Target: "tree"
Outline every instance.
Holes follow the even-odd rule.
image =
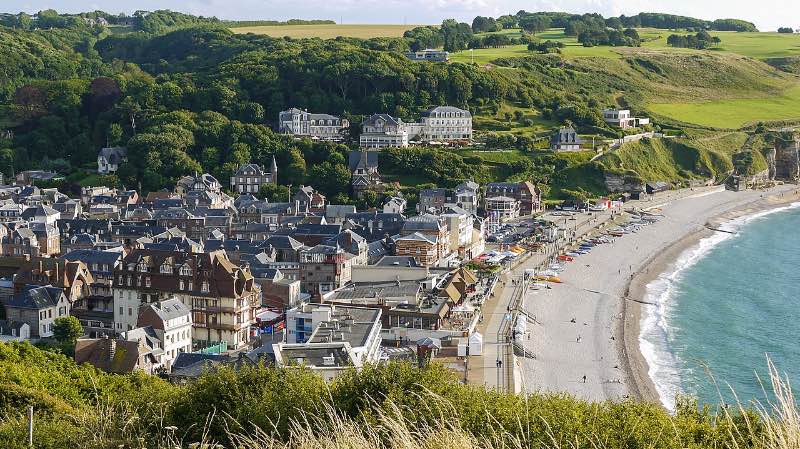
[[[332,198],[340,193],[347,192],[350,186],[350,178],[351,174],[347,166],[343,164],[336,164],[326,161],[322,163],[314,165],[309,172],[309,177],[313,186],[320,190],[326,196]]]
[[[82,326],[77,318],[73,316],[69,316],[65,317],[59,317],[54,320],[53,331],[54,337],[59,343],[70,345],[74,345],[75,341],[84,335],[84,331]]]
[[[530,33],[535,34],[539,32],[546,31],[549,27],[550,29],[551,21],[549,17],[537,14],[537,15],[526,16],[520,19],[519,22],[520,27],[525,31]]]
[[[286,183],[298,186],[304,183],[306,178],[306,163],[300,150],[296,148],[293,149],[288,152],[288,162],[286,168],[284,170]]]
[[[270,202],[289,202],[289,190],[288,186],[279,185],[273,184],[266,184],[262,185],[259,191],[259,195],[263,197]]]
[[[14,172],[14,150],[7,148],[3,149],[0,149],[0,173],[6,176],[6,179],[10,179],[10,178]]]
[[[23,120],[29,120],[34,119],[46,113],[47,109],[45,101],[45,96],[40,88],[30,85],[25,85],[16,90],[13,101],[15,106],[15,110],[18,117]]]
[[[786,34],[790,34],[794,33],[794,29],[790,27],[781,27],[777,29],[778,33]]]

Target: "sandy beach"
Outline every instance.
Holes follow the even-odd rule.
[[[600,245],[568,264],[560,276],[563,282],[548,289],[528,291],[525,300],[525,309],[532,318],[528,325],[529,335],[523,337],[526,348],[534,354],[535,358],[518,358],[523,391],[548,393],[567,393],[591,401],[616,400],[628,397],[659,403],[659,396],[648,374],[648,366],[639,348],[640,321],[644,308],[653,306],[646,303],[646,286],[660,274],[669,271],[681,254],[715,231],[709,229],[732,219],[800,200],[794,184],[763,191],[732,192],[713,187],[672,195],[636,207],[650,208],[665,215],[658,222],[618,238],[611,244]]]

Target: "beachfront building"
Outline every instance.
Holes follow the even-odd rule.
[[[492,196],[485,199],[485,206],[486,216],[490,223],[490,228],[493,223],[499,223],[520,217],[520,201],[507,196]]]
[[[551,150],[558,152],[576,151],[580,151],[584,140],[579,136],[574,128],[570,126],[563,126],[551,138],[550,146]]]
[[[613,126],[624,129],[645,125],[650,123],[650,118],[632,117],[630,110],[624,109],[605,109],[602,111],[603,115],[603,120],[607,123]]]
[[[301,110],[297,108],[293,108],[279,113],[279,132],[300,137],[309,137],[316,140],[321,140],[338,141],[343,139],[344,133],[350,125],[348,120],[328,114],[309,113],[307,110]]]
[[[497,196],[509,197],[519,202],[519,215],[526,216],[542,211],[541,192],[532,182],[525,181],[516,183],[510,182],[498,182],[488,183],[486,187],[486,197],[499,197]]]
[[[230,181],[231,190],[239,194],[250,193],[254,194],[259,192],[261,186],[271,184],[277,184],[277,163],[273,155],[271,169],[268,173],[263,167],[253,163],[241,165],[238,170],[231,176]]]

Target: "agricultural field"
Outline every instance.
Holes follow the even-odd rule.
[[[796,86],[785,91],[783,95],[764,98],[727,99],[700,103],[657,103],[648,105],[649,109],[655,113],[681,121],[706,126],[718,128],[738,128],[748,124],[760,121],[783,120],[796,119],[800,117],[800,86]]]
[[[315,25],[291,25],[269,26],[235,27],[230,30],[238,34],[245,34],[249,33],[267,35],[274,37],[311,38],[332,39],[340,36],[366,39],[377,37],[402,37],[404,32],[421,25],[399,25],[393,24],[389,25],[343,24],[330,25],[326,24],[319,24]]]

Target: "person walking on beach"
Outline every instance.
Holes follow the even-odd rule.
[[[578,336],[576,340],[577,343],[580,343],[582,338],[580,337],[582,336]]]
[[[587,377],[586,375],[583,375],[582,379],[584,384],[586,383]]]

